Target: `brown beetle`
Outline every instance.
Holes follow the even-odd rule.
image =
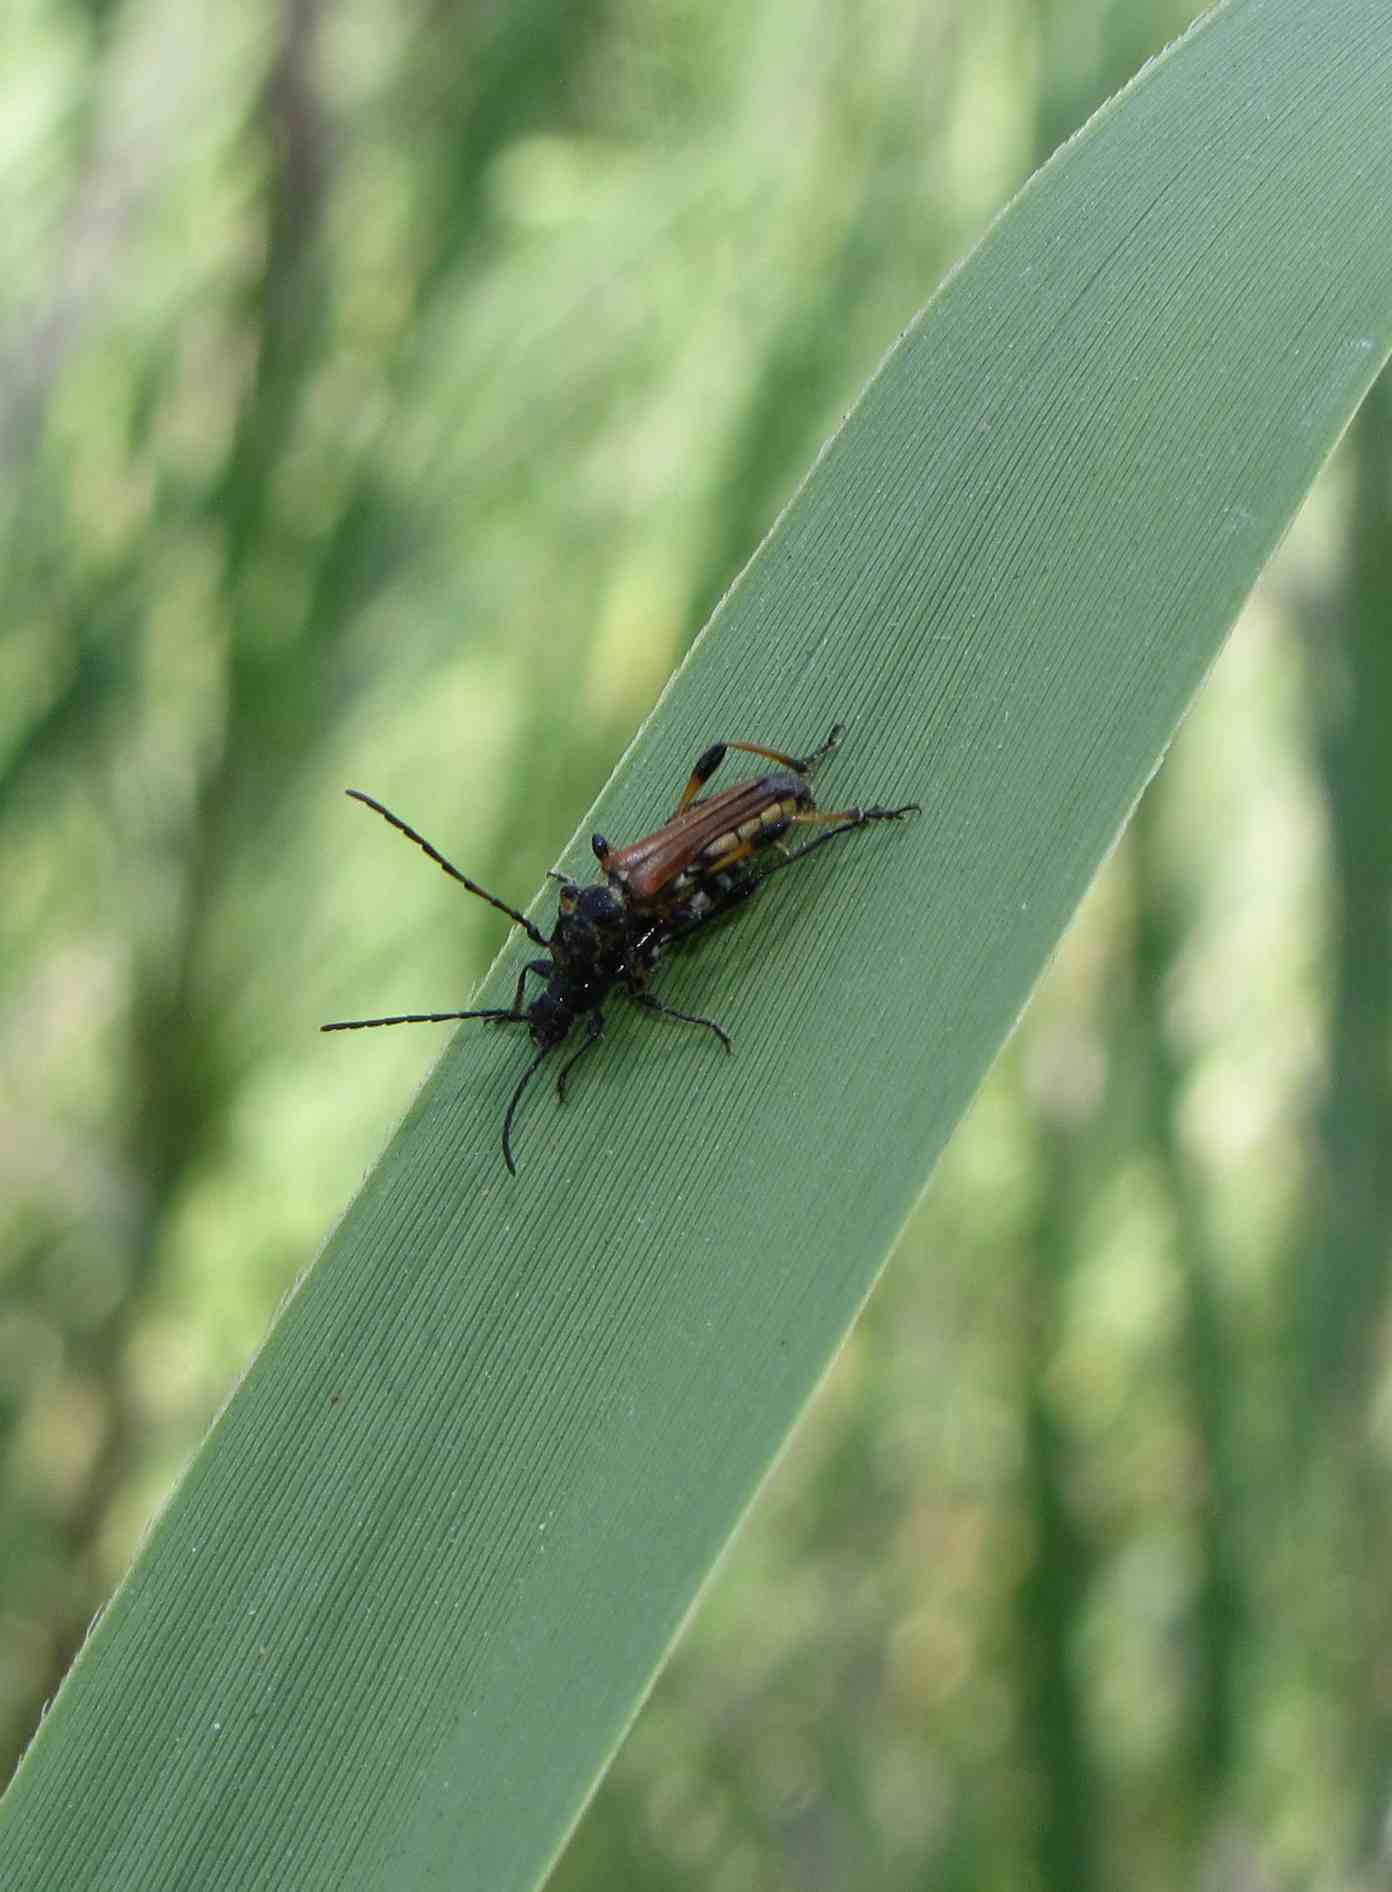
[[[651,1012],[707,1027],[731,1050],[730,1039],[715,1021],[666,1006],[645,988],[664,950],[739,909],[773,873],[835,838],[876,821],[901,819],[919,805],[818,811],[812,794],[811,775],[840,742],[844,726],[837,724],[821,747],[802,759],[744,742],[715,743],[699,757],[671,818],[651,834],[617,850],[600,834],[591,841],[605,879],[586,888],[561,875],[557,921],[549,940],[527,917],[462,874],[422,836],[379,802],[359,790],[347,790],[414,842],[453,879],[515,921],[551,957],[529,961],[521,970],[511,1008],[402,1015],[325,1024],[324,1032],[475,1018],[527,1023],[536,1054],[517,1083],[505,1115],[502,1140],[506,1167],[515,1174],[510,1135],[516,1109],[530,1079],[583,1013],[587,1020],[587,1039],[557,1074],[557,1094],[563,1100],[574,1063],[603,1036],[603,1005],[614,989]],[[732,748],[779,764],[778,770],[702,798],[699,793]],[[783,840],[796,827],[823,827],[819,836],[789,851]],[[525,1004],[526,979],[531,974],[546,981],[538,997]]]

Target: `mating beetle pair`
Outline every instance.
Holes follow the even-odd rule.
[[[587,1039],[558,1072],[557,1092],[562,1101],[573,1065],[603,1036],[603,1005],[615,989],[649,1011],[708,1028],[729,1051],[730,1039],[715,1021],[666,1006],[646,989],[663,952],[731,914],[750,899],[769,876],[842,834],[918,811],[918,805],[817,810],[810,777],[841,740],[845,728],[838,723],[820,748],[800,759],[744,742],[717,742],[701,754],[669,820],[651,834],[619,850],[597,833],[591,843],[604,879],[583,888],[561,875],[557,920],[549,940],[527,917],[462,874],[421,835],[372,797],[354,789],[346,792],[380,814],[466,889],[508,915],[551,957],[529,961],[521,970],[511,1008],[409,1015],[335,1022],[321,1027],[325,1032],[473,1018],[526,1023],[536,1054],[519,1079],[505,1114],[502,1143],[506,1167],[515,1175],[510,1129],[524,1090],[545,1059],[560,1046],[582,1014],[587,1020]],[[704,797],[699,793],[732,748],[778,764],[778,770]],[[783,841],[793,828],[818,826],[826,831],[792,850]],[[546,982],[531,1004],[524,1003],[529,974]]]

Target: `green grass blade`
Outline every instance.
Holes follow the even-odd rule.
[[[840,717],[851,733],[820,784],[826,802],[918,797],[927,811],[913,826],[854,837],[786,876],[725,937],[668,971],[669,1002],[720,1016],[738,1044],[730,1060],[704,1034],[618,1013],[564,1110],[537,1084],[518,1125],[519,1178],[503,1173],[497,1134],[523,1049],[512,1034],[465,1026],[208,1441],[59,1697],[3,1808],[0,1854],[6,1888],[156,1892],[165,1887],[529,1887],[546,1869],[731,1531],[866,1294],[925,1178],[1211,662],[1233,615],[1392,344],[1392,13],[1368,0],[1252,0],[1222,10],[1101,114],[1032,184],[896,350],[700,644],[601,800],[594,823],[622,838],[664,816],[696,752],[717,735],[809,747]],[[327,1083],[373,1083],[371,1040],[314,1040]],[[401,845],[345,811],[344,849]],[[478,1002],[505,1003],[522,951],[512,947]],[[467,868],[467,836],[404,808]]]

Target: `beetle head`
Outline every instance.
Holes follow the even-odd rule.
[[[527,1016],[530,1038],[539,1049],[547,1050],[561,1043],[568,1034],[575,1015],[573,1008],[553,992],[549,984],[528,1007]]]

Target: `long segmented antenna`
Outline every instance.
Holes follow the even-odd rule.
[[[323,1032],[372,1028],[410,1023],[427,1022],[431,1023],[478,1018],[505,1020],[516,1022],[527,1022],[527,1014],[511,1009],[487,1009],[426,1014],[399,1015],[387,1017],[334,1022],[325,1024],[320,1027]]]
[[[512,906],[492,895],[453,866],[428,840],[373,797],[361,791],[350,789],[345,794],[371,808],[392,826],[414,843],[447,874],[471,892],[504,913],[524,930],[532,941],[545,949],[551,943],[526,916]],[[458,1014],[457,1016],[473,1016],[486,1014]]]
[[[519,1102],[529,1082],[554,1046],[548,1045],[543,1048],[522,1075],[510,1101],[505,1117],[502,1138],[502,1146],[506,1166],[510,1174],[516,1176],[516,1169],[511,1152],[510,1131]]]

